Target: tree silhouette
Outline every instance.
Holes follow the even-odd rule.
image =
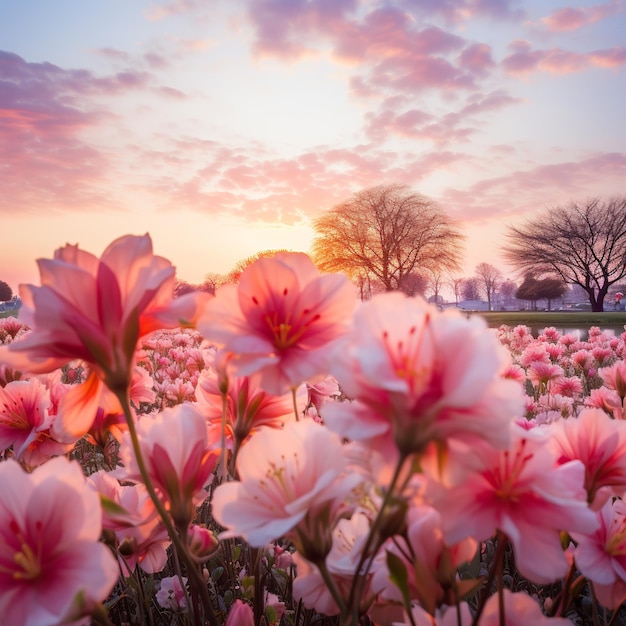
[[[12,300],[13,294],[11,287],[5,281],[0,281],[0,302]]]
[[[391,184],[370,188],[356,194],[348,200],[330,209],[315,221],[314,228],[317,234],[312,247],[314,261],[322,271],[343,272],[356,282],[357,278],[366,276],[371,281],[380,281],[386,291],[401,289],[406,277],[418,271],[458,269],[463,236],[454,222],[431,200],[412,191],[404,185]]]
[[[520,272],[530,272],[537,278],[547,275],[558,276],[565,284],[579,285],[587,294],[593,311],[603,311],[604,300],[611,286],[626,276],[626,196],[609,199],[595,198],[582,203],[548,209],[533,219],[528,219],[522,227],[510,227],[507,236],[508,242],[503,248],[504,255]]]
[[[488,310],[492,311],[492,301],[495,294],[503,279],[503,276],[500,270],[494,266],[488,263],[481,263],[475,267],[475,272],[480,284],[487,299],[488,305]]]

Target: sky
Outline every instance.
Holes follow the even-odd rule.
[[[316,216],[374,184],[400,183],[436,201],[468,237],[462,255],[463,275],[471,277],[478,262],[494,263],[507,276],[512,272],[500,253],[508,229],[551,207],[626,193],[626,0],[589,1],[515,0],[138,0],[0,0],[0,277],[16,291],[19,283],[39,284],[36,258],[52,258],[54,250],[70,242],[99,256],[109,243],[121,235],[150,233],[156,253],[172,261],[180,279],[199,284],[208,272],[227,273],[238,261],[265,249],[310,250]]]

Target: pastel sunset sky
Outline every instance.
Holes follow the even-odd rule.
[[[261,250],[280,248],[308,251],[313,237],[311,222],[320,213],[362,189],[382,183],[403,183],[437,201],[461,226],[468,238],[464,255],[464,275],[471,275],[477,263],[490,262],[509,272],[498,253],[506,227],[548,207],[593,197],[626,194],[626,0],[310,0],[5,0],[0,5],[0,278],[16,289],[19,282],[39,283],[35,260],[70,242],[99,255],[110,241],[121,235],[151,233],[156,253],[171,259],[181,279],[199,283],[207,272],[226,273],[239,260]]]

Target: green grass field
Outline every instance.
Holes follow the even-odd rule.
[[[489,326],[493,328],[503,325],[515,326],[522,324],[535,328],[544,328],[550,326],[558,328],[588,328],[592,326],[597,326],[601,328],[622,329],[626,322],[626,312],[605,312],[601,313],[561,311],[557,312],[546,312],[521,311],[517,312],[476,312],[471,315],[480,315],[485,318]]]
[[[493,328],[503,325],[515,326],[522,324],[529,326],[534,329],[540,329],[550,326],[558,328],[577,328],[586,329],[593,326],[621,331],[626,323],[626,312],[605,312],[601,313],[585,312],[546,312],[520,311],[518,312],[472,312],[467,315],[479,315],[485,318],[489,326]],[[0,317],[17,316],[18,311],[0,312]]]

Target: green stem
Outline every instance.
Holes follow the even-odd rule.
[[[225,431],[226,427],[227,405],[227,393],[221,393],[222,401],[221,428],[221,448],[219,464],[221,475],[221,481],[222,483],[226,482],[228,473],[226,461],[226,433]]]
[[[390,501],[398,481],[405,461],[408,455],[402,451],[389,486],[385,494],[382,504],[374,521],[371,527],[357,566],[351,586],[347,609],[351,611],[353,624],[358,624],[359,620],[359,615],[360,601],[366,582],[368,573],[372,563],[372,558],[369,558],[370,554],[373,557],[381,544],[379,533],[385,511]]]
[[[190,582],[200,593],[203,603],[206,618],[211,626],[219,626],[213,610],[207,587],[202,576],[177,532],[170,517],[155,490],[149,475],[141,449],[137,432],[128,398],[127,390],[120,391],[112,390],[118,399],[123,410],[136,460],[142,480],[153,503],[168,533],[174,548],[181,559],[185,564]]]
[[[324,557],[321,562],[315,563],[318,568],[326,586],[331,594],[341,613],[343,615],[347,614],[347,607],[336,585],[335,581],[329,571]]]
[[[299,413],[297,403],[297,390],[296,386],[291,388],[292,398],[293,408],[296,421],[299,421]]]

